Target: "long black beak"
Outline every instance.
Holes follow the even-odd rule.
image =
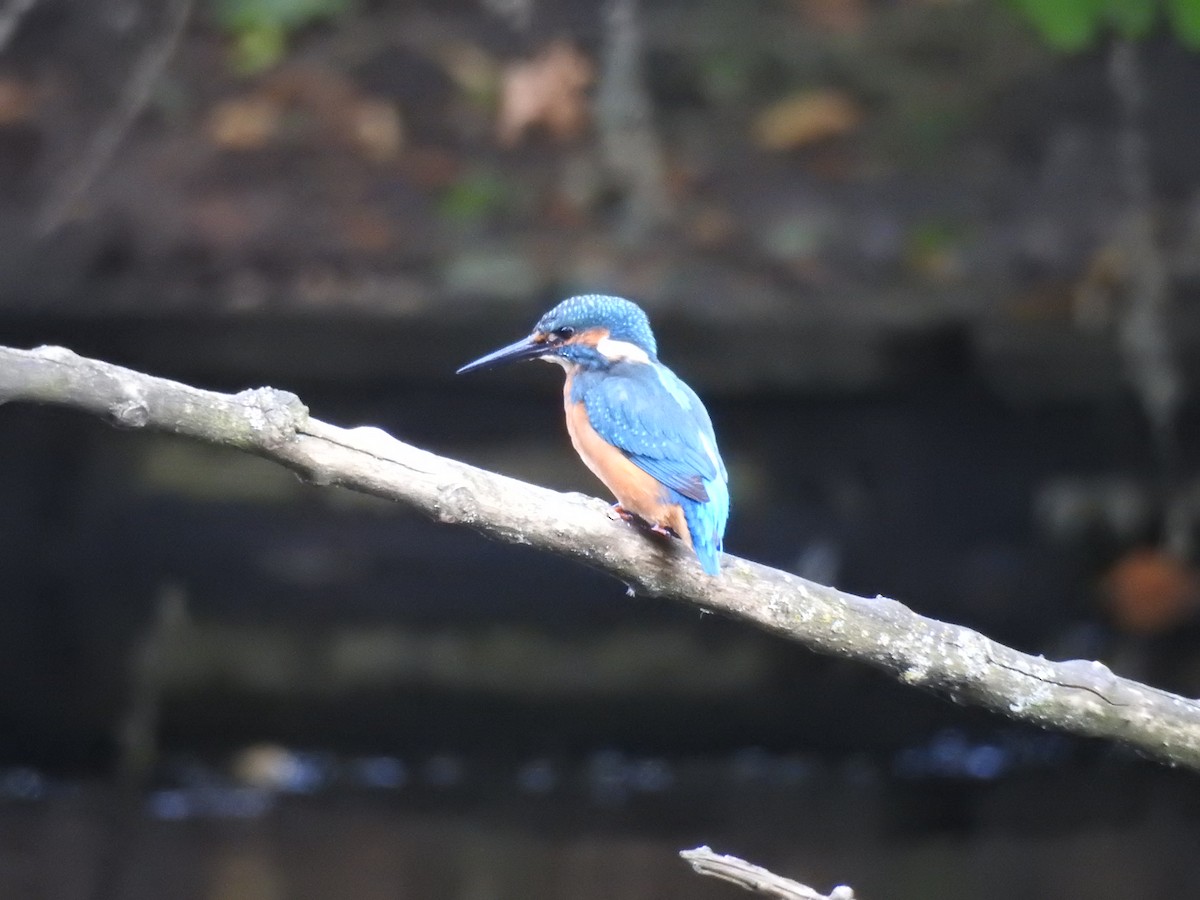
[[[535,336],[531,335],[490,353],[458,369],[456,374],[462,374],[520,360],[536,358],[548,352],[546,344],[535,340]]]

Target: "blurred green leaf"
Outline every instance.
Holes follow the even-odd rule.
[[[1097,34],[1101,17],[1109,0],[1009,0],[1013,4],[1048,43],[1059,50],[1070,51],[1081,50],[1093,43]],[[1113,0],[1113,2],[1126,2],[1126,0]],[[1140,0],[1149,3],[1153,0]],[[1139,0],[1127,0],[1132,3]]]
[[[439,199],[439,212],[446,218],[464,223],[478,222],[509,208],[513,201],[513,189],[508,181],[490,170],[476,170],[466,174],[445,190]]]
[[[1200,50],[1200,0],[1167,0],[1167,15],[1174,34],[1184,45],[1193,50]]]
[[[1123,38],[1136,40],[1145,38],[1149,35],[1157,23],[1160,11],[1160,0],[1106,0],[1105,7],[1106,17],[1116,33]]]
[[[1119,37],[1132,40],[1144,39],[1151,35],[1164,14],[1174,37],[1190,49],[1200,50],[1200,0],[1008,0],[1009,4],[1033,26],[1045,41],[1057,49],[1069,52],[1081,50],[1094,44],[1104,29],[1109,29]]]
[[[713,53],[701,58],[701,77],[704,94],[718,102],[734,102],[745,96],[748,90],[750,79],[749,64],[743,56],[732,52]]]
[[[937,219],[919,222],[911,229],[907,237],[908,248],[911,252],[921,254],[940,252],[955,246],[961,242],[965,230],[963,225],[945,220]]]
[[[288,30],[292,30],[321,19],[333,17],[344,12],[349,8],[350,0],[214,0],[218,20],[222,26],[231,31],[240,31],[267,26]]]
[[[267,69],[280,61],[286,49],[286,33],[281,27],[257,26],[239,31],[235,36],[234,55],[234,64],[240,73],[249,74]]]
[[[277,63],[285,52],[290,32],[315,22],[343,14],[350,8],[353,0],[211,0],[214,14],[219,25],[234,37],[234,63],[238,70],[245,73],[260,71]]]

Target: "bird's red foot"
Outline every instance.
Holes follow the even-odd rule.
[[[608,515],[610,519],[623,521],[645,531],[665,537],[678,537],[674,531],[667,526],[649,522],[638,515],[626,509],[619,503],[615,503],[610,508]]]
[[[614,503],[610,508],[608,515],[611,520],[619,520],[631,523],[641,522],[640,518],[635,514],[624,508],[618,503]]]

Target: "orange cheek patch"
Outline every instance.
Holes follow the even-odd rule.
[[[603,340],[609,337],[610,333],[607,328],[597,327],[580,332],[565,343],[573,343],[591,347],[595,347]]]

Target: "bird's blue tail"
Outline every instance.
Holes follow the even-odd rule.
[[[701,502],[677,495],[685,516],[696,554],[705,572],[714,577],[719,574],[720,560],[723,543],[723,536],[729,512],[730,502],[727,483],[722,479],[705,480],[704,484],[710,500]]]

